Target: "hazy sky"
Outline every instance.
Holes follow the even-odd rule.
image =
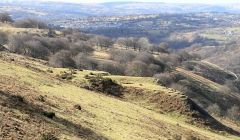
[[[130,1],[147,2],[158,2],[175,3],[200,3],[217,4],[227,4],[236,3],[240,3],[240,0],[44,0],[47,1],[61,1],[68,2],[85,3],[98,3],[105,2],[122,1]]]

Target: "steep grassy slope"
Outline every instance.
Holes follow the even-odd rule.
[[[92,71],[76,71],[75,78],[71,80],[60,79],[55,75],[70,71],[67,69],[55,69],[47,66],[45,61],[29,58],[9,53],[1,52],[0,57],[0,129],[1,127],[0,136],[3,139],[39,139],[42,133],[51,132],[61,139],[174,139],[180,136],[187,138],[191,136],[198,137],[202,139],[238,139],[239,137],[228,134],[224,132],[220,134],[211,131],[212,129],[204,127],[198,127],[185,122],[188,118],[184,115],[177,116],[168,114],[163,108],[151,107],[157,105],[150,102],[144,102],[145,97],[149,96],[130,96],[135,93],[130,91],[122,98],[118,98],[109,96],[85,89],[80,87],[85,75]],[[148,91],[149,94],[152,94],[154,90],[163,94],[171,96],[181,96],[181,93],[157,85],[155,80],[151,78],[119,77],[121,76],[108,76],[127,87],[126,91],[134,89],[130,87],[138,88],[138,90]],[[78,103],[81,107],[81,110],[74,108]],[[50,112],[54,112],[56,116],[51,118]],[[102,73],[106,75],[104,72],[91,72],[94,73]],[[181,98],[172,98],[176,100]],[[140,97],[144,100],[137,99]]]
[[[203,77],[219,84],[224,84],[228,81],[226,80],[236,80],[238,79],[237,75],[229,71],[223,69],[213,64],[206,61],[187,61],[189,62],[185,62],[184,67],[188,70],[192,71],[194,73]]]
[[[216,103],[221,108],[223,112],[221,113],[226,113],[226,110],[230,108],[234,105],[240,106],[240,94],[225,90],[227,88],[226,87],[216,82],[209,80],[210,78],[208,76],[212,77],[212,75],[217,75],[215,80],[218,81],[223,80],[227,80],[226,75],[231,75],[231,77],[235,77],[234,74],[229,73],[225,71],[220,71],[220,69],[218,68],[212,69],[210,70],[198,69],[206,72],[202,73],[204,74],[206,78],[200,76],[201,74],[198,75],[191,71],[185,70],[181,68],[177,68],[178,73],[176,74],[178,78],[177,79],[177,83],[186,87],[190,90],[189,91],[184,93],[196,102],[202,107],[206,109],[209,106]]]

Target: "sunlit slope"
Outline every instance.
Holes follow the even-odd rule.
[[[48,29],[44,29],[28,28],[18,28],[13,26],[9,24],[0,23],[0,31],[4,32],[8,34],[12,34],[23,33],[28,33],[41,35],[45,36],[43,35],[47,35],[48,31]],[[55,32],[58,34],[60,34],[60,32],[58,31]]]
[[[238,139],[238,137],[230,135],[226,133],[218,134],[204,128],[198,128],[185,122],[186,118],[182,116],[178,118],[175,116],[167,115],[167,113],[162,114],[156,111],[148,109],[138,103],[133,103],[126,101],[128,98],[124,99],[108,96],[78,87],[78,81],[82,79],[86,74],[90,74],[91,71],[76,71],[76,77],[71,81],[64,80],[56,78],[56,74],[60,74],[61,71],[70,71],[67,69],[57,69],[51,68],[45,65],[45,61],[29,58],[4,52],[0,54],[0,119],[0,137],[4,139],[14,138],[15,139],[39,139],[41,135],[46,132],[52,132],[61,139],[150,139],[173,139],[179,136],[186,138],[191,136],[198,137],[202,139]],[[145,89],[162,91],[167,94],[173,91],[155,84],[153,79],[149,78],[142,78],[127,77],[125,81],[129,81],[129,83],[124,83],[124,77],[109,76],[116,80],[122,81],[123,85],[133,83],[133,87],[141,88]],[[52,119],[45,116],[43,112],[53,112],[57,115]],[[73,107],[78,104],[82,106],[82,111]],[[103,72],[91,72],[94,73],[105,73]],[[45,101],[40,100],[43,96]],[[138,82],[142,79],[142,84]]]
[[[238,77],[233,73],[206,61],[188,61],[183,64],[183,67],[175,69],[180,77],[178,83],[187,87],[192,90],[191,94],[187,94],[190,98],[197,102],[201,104],[201,107],[205,108],[212,104],[216,103],[221,106],[224,110],[226,110],[232,106],[235,105],[239,105],[240,101],[240,97],[238,93],[230,92],[225,91],[226,87],[224,84],[228,81],[233,81],[238,80]],[[182,79],[180,78],[184,79],[186,80],[180,80]]]

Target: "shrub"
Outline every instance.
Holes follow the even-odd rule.
[[[49,73],[53,73],[53,71],[54,70],[50,69],[45,70]]]
[[[93,90],[104,93],[112,95],[119,97],[120,97],[122,93],[121,94],[122,90],[122,86],[116,83],[116,82],[109,78],[104,78],[101,76],[91,76],[93,77],[89,77],[88,81],[89,83],[89,87],[92,91]]]
[[[0,30],[0,46],[1,46],[5,45],[8,41],[8,37],[6,33],[5,32],[1,32]]]
[[[131,76],[135,76],[146,77],[151,76],[151,73],[149,69],[148,70],[148,65],[140,61],[134,61],[130,63],[129,63],[125,72],[125,74]]]
[[[80,110],[83,108],[78,104],[73,106],[75,107],[73,108]]]
[[[9,41],[8,47],[11,52],[21,54],[28,56],[42,59],[46,59],[50,52],[49,52],[48,48],[47,48],[44,46],[42,44],[39,40],[37,40],[32,36],[34,35],[28,34],[16,34],[18,35],[14,35],[10,36]]]
[[[195,136],[189,136],[185,139],[188,140],[199,140],[201,139]]]
[[[189,88],[186,87],[182,85],[176,83],[172,83],[169,87],[176,90],[180,91],[186,94],[186,93],[190,92]]]
[[[47,36],[51,38],[58,36],[57,35],[54,29],[53,28],[49,28],[48,31]]]
[[[145,52],[138,54],[136,58],[134,59],[142,62],[143,62],[147,64],[152,64],[153,63],[154,64],[156,60],[155,60],[154,56],[146,52]]]
[[[10,51],[14,53],[23,54],[27,53],[26,51],[27,47],[26,49],[24,42],[32,40],[32,35],[27,34],[23,34],[23,33],[21,34],[13,35],[9,37],[9,42],[8,47]]]
[[[113,44],[113,42],[108,38],[104,36],[96,36],[90,40],[92,44],[93,44],[100,47],[102,48],[100,49],[105,48],[106,49],[111,47]]]
[[[94,59],[90,57],[85,55],[86,54],[80,53],[74,58],[75,64],[76,62],[76,67],[79,69],[88,69],[93,70],[97,69],[98,65],[98,62]]]
[[[32,19],[23,19],[19,20],[15,22],[14,21],[14,26],[20,28],[31,28],[46,29],[47,27],[47,25],[43,22]]]
[[[44,111],[43,114],[45,116],[51,119],[55,117],[55,113],[53,112],[48,112]]]
[[[68,41],[62,38],[56,38],[40,37],[33,37],[37,40],[41,42],[41,44],[49,50],[50,50],[51,53],[54,54],[62,50],[69,50],[69,47],[67,46],[70,46]]]
[[[73,59],[72,60],[71,52],[67,50],[61,50],[61,51],[53,55],[49,58],[49,64],[54,67],[65,68],[73,68],[75,67],[75,63]]]
[[[136,50],[137,39],[133,38],[123,38],[121,37],[117,39],[116,42],[118,44],[126,48],[126,50],[131,47],[136,49],[134,50]]]
[[[177,134],[173,136],[173,140],[182,140],[182,136],[181,135],[177,135]]]
[[[12,18],[11,17],[8,13],[0,13],[0,22],[4,23],[5,22],[13,22]]]
[[[175,80],[175,79],[174,75],[173,75],[169,73],[165,72],[166,73],[155,74],[153,77],[157,79],[158,79],[158,83],[164,86],[168,86],[172,84]]]
[[[76,42],[80,40],[81,41],[88,41],[90,39],[90,35],[82,33],[76,30],[75,30],[71,36],[68,36],[68,39],[70,37],[72,42]]]
[[[13,95],[12,98],[15,102],[22,102],[23,104],[24,100],[24,97],[23,97],[19,95]]]
[[[59,74],[56,75],[57,77],[62,79],[69,80],[73,79],[75,76],[74,77],[73,72],[68,73],[64,71],[65,72],[61,72],[59,76]]]
[[[150,43],[148,39],[149,38],[143,37],[142,37],[138,39],[137,42],[137,47],[139,51],[142,50],[149,50],[152,45]]]
[[[84,41],[79,41],[75,43],[70,47],[72,55],[75,56],[80,53],[82,53],[86,55],[92,54],[91,53],[95,50],[90,46],[92,45],[88,42]]]
[[[35,40],[32,40],[24,42],[25,48],[26,50],[25,55],[36,58],[45,59],[46,59],[49,54],[49,50],[43,46],[42,45],[39,41]]]
[[[208,105],[207,111],[209,111],[209,112],[219,116],[221,114],[221,110],[219,106],[217,104],[213,104],[209,106]]]
[[[136,56],[137,55],[134,51],[128,50],[111,50],[110,56],[111,60],[113,60],[120,63],[121,64],[126,64],[127,62],[131,62]]]
[[[44,133],[43,135],[42,133],[41,140],[58,140],[57,136],[56,138],[52,133]]]
[[[227,117],[232,120],[235,121],[240,120],[240,110],[238,106],[235,105],[233,106],[229,109],[227,111]]]
[[[44,96],[41,95],[36,99],[41,102],[45,102],[46,100]]]
[[[99,62],[98,66],[98,70],[104,71],[108,72],[112,74],[124,75],[124,73],[125,67],[122,65],[118,63],[104,62]]]
[[[73,34],[74,30],[75,29],[70,28],[66,28],[62,30],[62,32],[64,36]]]

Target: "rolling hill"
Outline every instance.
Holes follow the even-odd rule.
[[[92,16],[120,16],[127,15],[148,14],[171,13],[188,13],[209,12],[222,12],[235,13],[239,13],[239,4],[233,4],[223,5],[217,4],[213,5],[209,4],[191,4],[177,3],[149,2],[118,2],[96,3],[89,4],[83,3],[57,2],[49,1],[44,1],[22,0],[15,0],[14,2],[10,1],[1,1],[0,11],[10,12],[13,15],[14,19],[24,18],[25,17],[32,18],[36,18],[49,21],[64,19],[75,19],[87,17]]]
[[[189,61],[190,67],[179,66],[171,72],[175,77],[176,83],[189,88],[190,90],[185,92],[180,89],[175,89],[163,86],[159,83],[160,79],[149,77],[140,77],[112,75],[107,72],[80,69],[56,68],[50,66],[48,61],[11,53],[7,51],[0,51],[0,138],[5,139],[38,139],[46,137],[56,137],[60,139],[144,139],[217,139],[221,140],[230,139],[239,139],[240,128],[238,124],[220,116],[216,116],[206,111],[209,105],[216,104],[225,111],[235,104],[239,106],[240,100],[239,94],[221,91],[223,86],[222,81],[227,80],[235,81],[238,78],[234,74],[205,61]],[[41,36],[46,36],[48,30],[44,29],[34,29],[16,28],[5,24],[1,26],[1,30],[9,34],[16,34],[24,32]],[[91,57],[95,60],[104,62],[108,61],[112,62],[110,55],[111,51],[94,46],[96,47]],[[215,80],[212,79],[212,73],[222,76]],[[61,32],[56,33],[59,38],[63,36]],[[115,46],[116,51],[124,48]],[[210,76],[205,74],[210,70]]]
[[[153,78],[130,77],[120,76],[112,76],[100,71],[89,71],[85,70],[81,71],[76,70],[72,80],[59,79],[55,74],[68,73],[72,72],[68,69],[58,68],[54,68],[47,66],[45,61],[39,60],[5,52],[1,52],[0,57],[0,100],[1,130],[0,135],[2,139],[13,138],[19,139],[30,138],[40,138],[42,134],[50,132],[62,139],[124,139],[128,138],[135,139],[163,139],[179,137],[185,138],[192,137],[198,137],[204,139],[238,139],[238,137],[229,134],[238,134],[234,131],[219,123],[199,107],[186,96],[177,91],[160,86],[156,82]],[[101,93],[81,88],[79,84],[86,80],[85,75],[90,74],[102,74],[115,80],[123,86],[125,90],[122,98],[107,96]],[[77,105],[81,106],[81,111],[74,107]],[[49,113],[54,113],[53,117],[49,116]],[[193,119],[193,123],[188,122]],[[209,131],[211,128],[214,132]]]

